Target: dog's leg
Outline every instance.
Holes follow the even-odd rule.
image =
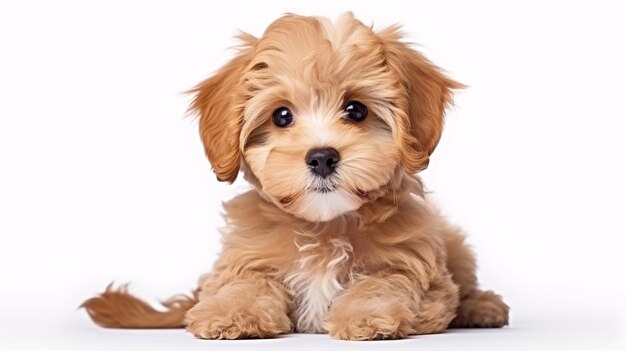
[[[428,291],[420,291],[417,283],[406,276],[393,271],[384,271],[365,278],[348,289],[334,301],[326,318],[326,328],[332,336],[342,339],[353,340],[392,339],[403,338],[411,334],[437,333],[445,329],[453,318],[458,302],[457,286],[453,283],[450,276],[446,275],[432,281]]]
[[[278,282],[260,273],[249,273],[230,279],[224,283],[220,283],[218,278],[209,278],[204,282],[200,295],[200,302],[186,313],[185,322],[187,329],[197,337],[207,339],[269,338],[280,334],[289,332],[292,328],[292,324],[288,315],[292,307],[290,298],[284,287]]]
[[[456,317],[452,322],[450,326],[459,328],[468,327],[501,327],[508,324],[508,318],[509,308],[502,300],[500,296],[491,291],[483,291],[478,288],[478,283],[476,275],[476,264],[474,255],[465,242],[465,236],[458,230],[453,228],[449,228],[445,231],[446,245],[448,257],[447,266],[453,277],[454,282],[459,286],[460,300],[460,304],[457,310]]]
[[[476,289],[463,299],[457,310],[457,315],[450,325],[451,328],[499,328],[508,325],[508,315],[509,307],[505,304],[500,296],[491,291],[484,291]]]

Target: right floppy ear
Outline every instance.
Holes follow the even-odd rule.
[[[244,93],[242,83],[242,75],[245,68],[250,62],[257,39],[251,35],[243,33],[238,37],[243,43],[237,56],[211,76],[189,91],[195,95],[189,110],[199,116],[199,130],[206,154],[219,181],[227,181],[231,183],[236,179],[239,171],[241,154],[239,147],[240,133],[243,121]]]
[[[428,165],[430,156],[436,147],[442,134],[446,109],[452,102],[453,92],[464,87],[464,86],[446,76],[443,71],[434,65],[420,53],[402,40],[402,33],[399,26],[395,25],[381,31],[378,35],[382,42],[387,65],[396,73],[402,88],[399,95],[404,99],[400,105],[404,112],[399,116],[401,124],[400,130],[402,135],[401,142],[402,162],[406,171],[410,173],[415,173],[425,169]]]

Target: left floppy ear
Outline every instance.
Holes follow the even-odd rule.
[[[399,143],[402,154],[402,162],[406,171],[410,173],[418,172],[425,169],[428,165],[430,155],[438,144],[443,129],[445,110],[452,101],[453,90],[463,88],[463,85],[445,76],[439,68],[435,66],[421,54],[402,41],[402,35],[399,26],[392,26],[377,33],[382,42],[386,64],[398,74],[398,79],[401,85],[401,93],[403,97],[398,106],[398,122]]]
[[[239,172],[241,153],[239,146],[240,134],[243,121],[243,111],[245,94],[242,82],[242,77],[244,70],[251,60],[253,53],[253,48],[258,40],[251,35],[243,33],[238,37],[243,43],[237,56],[210,77],[193,88],[189,93],[196,94],[189,110],[199,115],[199,124],[200,134],[206,154],[216,175],[218,180],[232,183],[236,178]]]

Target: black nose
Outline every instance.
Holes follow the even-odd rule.
[[[325,178],[326,177],[335,171],[336,166],[339,161],[339,153],[333,148],[321,148],[317,149],[312,149],[306,154],[305,161],[309,166],[313,172]]]

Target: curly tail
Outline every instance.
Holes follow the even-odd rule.
[[[93,322],[102,327],[109,328],[180,328],[184,327],[183,321],[186,311],[193,307],[198,301],[197,294],[197,290],[192,296],[180,295],[176,295],[161,303],[167,309],[164,311],[158,311],[142,300],[128,293],[127,284],[116,289],[111,282],[107,287],[104,293],[85,301],[80,307],[84,307],[89,315]]]

